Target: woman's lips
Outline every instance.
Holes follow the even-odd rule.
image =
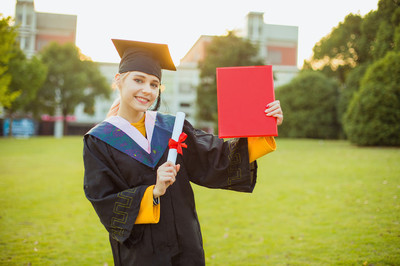
[[[136,96],[135,95],[135,99],[141,103],[144,104],[146,104],[150,101],[147,99],[142,97]]]

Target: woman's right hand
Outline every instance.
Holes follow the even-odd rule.
[[[157,169],[157,179],[156,184],[153,190],[153,197],[156,198],[165,194],[167,188],[175,182],[175,178],[180,168],[180,165],[175,165],[171,162],[168,161],[163,164]]]

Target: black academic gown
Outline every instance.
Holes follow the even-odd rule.
[[[193,128],[189,122],[185,121],[183,130],[188,136],[185,142],[189,148],[183,149],[183,155],[178,155],[176,163],[181,165],[174,184],[167,189],[166,194],[160,197],[160,221],[156,224],[134,224],[139,211],[141,199],[147,187],[156,183],[156,169],[166,161],[168,152],[167,144],[162,144],[160,149],[160,141],[165,142],[171,137],[174,117],[157,113],[156,127],[153,132],[163,132],[153,136],[152,146],[157,146],[162,152],[160,158],[136,159],[137,155],[119,148],[111,141],[106,142],[101,135],[88,133],[84,138],[84,163],[85,167],[84,188],[86,196],[92,204],[102,223],[109,233],[113,256],[115,265],[205,265],[202,239],[199,222],[196,211],[194,197],[190,181],[201,186],[247,192],[252,192],[256,182],[257,167],[256,162],[249,164],[247,139],[233,139],[225,142],[215,136]],[[134,151],[141,151],[134,147]],[[100,132],[108,130],[101,129]]]

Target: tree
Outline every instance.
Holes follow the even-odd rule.
[[[360,41],[362,34],[361,27],[362,23],[362,19],[360,15],[349,14],[345,18],[329,35],[321,39],[313,48],[313,56],[310,62],[306,62],[305,66],[306,68],[319,69],[328,76],[337,77],[343,84],[347,73],[358,64],[368,60],[363,55],[362,57],[363,46]]]
[[[331,33],[323,38],[314,46],[313,50],[314,54],[310,61],[305,63],[305,67],[323,71],[326,75],[336,77],[343,85],[349,72],[354,68],[360,64],[368,64],[385,56],[386,53],[395,49],[400,37],[396,32],[400,32],[400,0],[379,0],[377,11],[372,11],[362,18],[360,15],[351,14],[347,15],[342,23],[341,21],[338,26],[333,29]]]
[[[6,111],[7,115],[10,120],[10,126],[9,135],[12,136],[12,127],[13,115],[18,111],[22,111],[35,99],[38,90],[42,85],[46,77],[47,70],[45,66],[38,58],[34,57],[28,60],[18,45],[15,45],[13,54],[14,54],[8,65],[8,69],[7,73],[11,76],[11,81],[9,85],[9,92],[18,94],[18,97],[6,107]]]
[[[378,10],[376,11],[376,15],[373,19],[376,26],[376,31],[375,37],[372,41],[372,45],[373,49],[371,51],[374,60],[378,60],[386,55],[387,52],[394,50],[395,46],[396,37],[395,33],[400,29],[400,1],[396,0],[380,0],[378,4]],[[372,24],[372,21],[369,23]]]
[[[15,54],[13,53],[16,42],[17,33],[14,27],[10,26],[11,22],[11,17],[4,18],[0,13],[0,74],[0,105],[5,107],[9,107],[19,94],[19,92],[9,92],[9,85],[11,82],[11,77],[10,73],[7,73],[9,63],[11,59]]]
[[[84,111],[90,114],[94,114],[94,104],[95,98],[100,96],[109,97],[111,91],[104,76],[99,71],[97,64],[90,60],[82,54],[74,44],[69,43],[62,45],[56,43],[52,43],[44,48],[40,54],[42,60],[48,69],[47,77],[42,87],[39,91],[37,99],[33,107],[34,113],[46,112],[52,115],[56,114],[56,108],[60,106],[63,117],[73,113],[75,108],[79,104],[84,104]],[[64,119],[64,133],[66,135],[67,125],[67,121]]]
[[[338,122],[337,115],[336,105],[338,98],[338,90],[339,84],[335,79],[329,78],[317,71],[302,71],[289,83],[277,88],[275,94],[280,101],[285,114],[285,121],[279,129],[279,135],[284,137],[301,138],[312,138],[333,139],[338,138],[340,131],[340,126]]]
[[[384,58],[377,61],[369,66],[365,75],[362,80],[360,89],[353,98],[346,113],[344,121],[345,130],[350,141],[358,145],[400,146],[400,52],[388,52]]]
[[[249,40],[238,37],[231,31],[225,36],[215,36],[206,49],[206,56],[203,62],[200,62],[200,83],[197,89],[198,118],[203,121],[212,121],[217,129],[217,101],[216,78],[216,67],[243,66],[247,66],[263,64],[262,60],[257,58],[258,52],[258,47],[252,44]]]
[[[340,122],[341,123],[342,123],[344,114],[346,113],[349,104],[352,99],[354,94],[358,91],[360,86],[360,82],[365,73],[367,68],[368,68],[369,64],[362,64],[355,68],[350,71],[348,75],[344,85],[340,87],[339,94],[338,105],[337,110],[338,108],[338,118]]]

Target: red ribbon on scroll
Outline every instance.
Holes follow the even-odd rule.
[[[182,149],[183,148],[187,148],[187,144],[183,143],[186,140],[187,136],[188,135],[183,132],[182,132],[179,137],[178,141],[176,141],[171,138],[168,145],[170,149],[176,149],[178,153],[182,155],[183,154]]]

